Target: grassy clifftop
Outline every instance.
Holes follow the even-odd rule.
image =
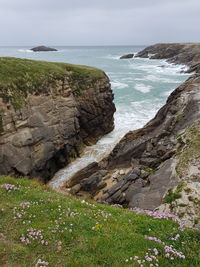
[[[45,94],[49,93],[49,87],[55,85],[56,79],[64,82],[67,80],[72,89],[76,90],[78,85],[79,89],[81,89],[89,83],[101,78],[105,77],[104,72],[98,69],[86,66],[82,66],[64,63],[57,63],[31,60],[15,58],[4,57],[0,59],[0,98],[2,98],[4,102],[9,102],[17,109],[24,105],[25,99],[29,93],[33,94]]]
[[[151,213],[150,216],[114,207],[102,205],[61,195],[53,191],[48,187],[29,180],[0,176],[0,221],[1,225],[0,232],[0,265],[9,267],[14,266],[88,266],[98,267],[99,266],[169,266],[200,266],[199,247],[200,237],[200,233],[185,229],[181,232],[180,223],[175,222],[176,218],[171,219],[163,218],[170,215],[164,214],[159,217],[156,213]]]

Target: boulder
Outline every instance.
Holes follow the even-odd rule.
[[[134,57],[134,54],[128,54],[121,56],[120,59],[129,59]]]

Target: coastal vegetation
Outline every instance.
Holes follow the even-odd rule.
[[[191,266],[196,267],[200,265],[199,247],[200,237],[200,233],[186,228],[177,217],[166,213],[158,214],[156,212],[144,211],[138,209],[132,210],[125,210],[118,206],[114,207],[63,195],[55,192],[47,186],[32,180],[22,179],[18,179],[6,176],[0,176],[0,221],[1,225],[0,236],[0,258],[1,266],[82,266],[120,266],[160,266],[164,267],[171,266]]]
[[[91,83],[101,78],[104,78],[105,76],[104,72],[98,69],[86,66],[73,65],[73,64],[51,62],[30,60],[17,58],[6,57],[2,57],[0,60],[0,98],[2,98],[5,103],[11,103],[15,109],[19,109],[23,107],[26,103],[26,98],[28,94],[33,94],[37,95],[42,94],[50,94],[51,87],[55,87],[56,81],[68,82],[72,89],[75,95],[80,94],[82,89],[86,89],[85,84],[88,79]]]

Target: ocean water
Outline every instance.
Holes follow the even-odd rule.
[[[168,64],[165,60],[153,60],[137,58],[120,60],[119,57],[127,53],[135,53],[143,49],[146,46],[116,46],[70,47],[55,47],[60,51],[56,52],[31,52],[28,47],[0,47],[0,56],[8,56],[58,62],[65,62],[83,65],[93,66],[104,70],[110,79],[115,98],[114,100],[117,110],[115,114],[115,128],[112,132],[105,136],[95,145],[86,148],[81,158],[79,158],[65,168],[59,171],[50,182],[51,186],[57,189],[78,170],[84,167],[91,162],[100,160],[110,152],[114,146],[127,132],[141,127],[147,122],[152,119],[161,106],[165,104],[167,98],[172,91],[190,76],[180,72],[187,68],[184,66]]]

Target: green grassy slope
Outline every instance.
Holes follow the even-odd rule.
[[[200,266],[199,246],[200,242],[200,233],[186,229],[183,231],[178,230],[179,225],[170,219],[160,219],[143,214],[136,214],[135,212],[121,209],[121,208],[108,206],[73,198],[58,194],[46,186],[33,181],[22,179],[15,179],[10,177],[0,176],[0,266],[48,266],[71,266],[87,267],[94,266],[181,266],[189,267]],[[158,242],[148,239],[151,237],[156,237]],[[173,253],[171,248],[163,248],[166,246],[173,245]],[[140,258],[134,260],[135,255]],[[150,237],[145,239],[145,235]],[[40,260],[45,262],[40,264]],[[175,237],[176,240],[170,240]]]
[[[0,96],[5,102],[9,102],[17,109],[22,107],[25,103],[25,98],[29,93],[34,94],[46,94],[50,93],[49,88],[55,85],[56,80],[64,81],[67,77],[69,83],[74,90],[85,88],[87,88],[88,83],[96,81],[98,79],[105,77],[104,72],[98,69],[86,66],[82,66],[64,63],[58,63],[42,61],[31,60],[7,57],[0,57]]]

